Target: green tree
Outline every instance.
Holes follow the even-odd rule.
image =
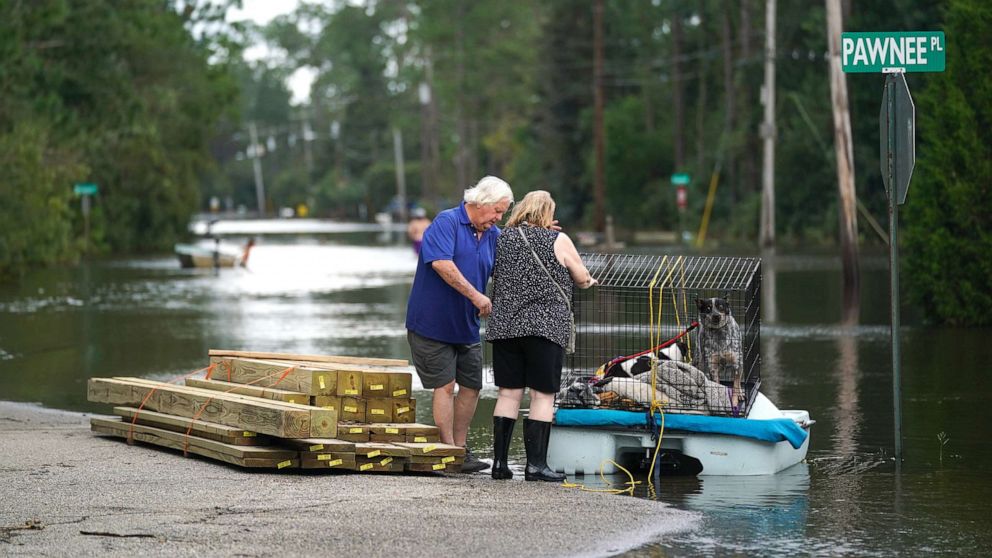
[[[951,0],[947,5],[944,28],[947,45],[947,64],[945,73],[931,76],[923,93],[917,96],[918,140],[918,158],[902,221],[905,225],[906,279],[912,299],[921,305],[930,320],[951,325],[992,326],[992,221],[992,79],[987,70],[992,60],[992,49],[988,48],[987,34],[992,25],[992,6],[981,0]]]

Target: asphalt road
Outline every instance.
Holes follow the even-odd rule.
[[[202,556],[298,556],[302,555],[415,556],[609,556],[664,538],[666,533],[694,529],[699,517],[654,501],[569,489],[550,483],[492,480],[487,473],[420,476],[309,473],[287,471],[259,473],[176,452],[95,435],[89,431],[88,415],[0,401],[0,556],[133,556],[137,555]]]

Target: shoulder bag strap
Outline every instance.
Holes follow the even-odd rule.
[[[565,301],[570,312],[571,310],[571,302],[562,288],[553,277],[550,272],[533,249],[521,227],[517,226],[517,230],[534,257],[534,258],[547,275]]]

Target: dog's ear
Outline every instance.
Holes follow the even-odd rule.
[[[695,302],[697,306],[697,309],[702,309],[704,303],[704,299],[696,297]]]

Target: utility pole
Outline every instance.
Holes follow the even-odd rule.
[[[258,213],[260,218],[265,217],[265,200],[264,185],[260,158],[261,147],[258,142],[257,130],[255,122],[253,121],[249,124],[251,142],[250,155],[252,159],[258,207]]]
[[[775,207],[774,174],[776,129],[775,118],[775,65],[776,49],[775,45],[776,15],[776,0],[766,0],[765,82],[762,91],[762,101],[764,105],[764,120],[761,130],[763,141],[762,196],[760,227],[760,244],[762,248],[775,248]]]
[[[397,190],[397,197],[399,204],[399,214],[401,224],[407,221],[406,195],[405,172],[402,133],[398,127],[393,127],[394,150]]]
[[[301,132],[304,148],[305,163],[308,173],[307,179],[309,180],[313,172],[313,157],[311,143],[316,136],[310,126],[309,118],[308,114],[305,113],[303,120],[301,122]]]
[[[859,296],[859,273],[857,227],[857,205],[855,191],[855,175],[853,157],[853,144],[847,94],[846,77],[842,69],[840,54],[840,41],[843,28],[840,0],[826,0],[828,46],[829,50],[829,71],[834,129],[834,137],[839,199],[839,227],[841,246],[844,312],[846,322],[856,322]]]
[[[595,0],[594,7],[594,62],[593,66],[594,98],[594,125],[595,157],[594,190],[594,227],[597,232],[604,232],[605,228],[605,147],[604,124],[603,59],[603,0]]]

